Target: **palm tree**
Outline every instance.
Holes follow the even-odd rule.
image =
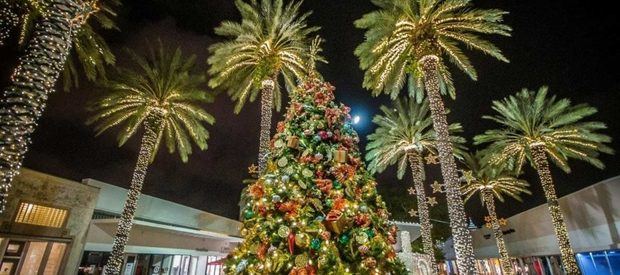
[[[366,159],[369,163],[369,169],[372,173],[382,172],[389,166],[397,164],[398,168],[397,173],[398,180],[403,178],[408,163],[412,173],[415,191],[417,197],[418,211],[421,227],[422,242],[424,251],[434,259],[433,242],[431,235],[432,228],[424,185],[425,172],[422,157],[425,153],[436,154],[435,141],[435,134],[431,127],[432,123],[427,102],[425,101],[420,104],[406,98],[395,100],[393,108],[381,106],[382,115],[376,115],[372,121],[378,126],[374,133],[368,135],[368,141]],[[460,124],[451,124],[449,129],[452,135],[463,131]],[[457,144],[456,148],[460,149],[465,140],[461,137],[453,135],[452,140]],[[432,261],[432,269],[436,273],[438,269],[436,263]]]
[[[215,120],[211,115],[201,108],[200,104],[212,102],[212,96],[200,87],[207,82],[203,74],[192,72],[195,57],[184,58],[179,47],[173,52],[167,52],[161,44],[158,50],[151,49],[148,57],[140,56],[130,51],[130,56],[140,70],[120,69],[118,79],[105,84],[111,91],[91,107],[94,114],[87,123],[98,123],[95,129],[98,135],[114,126],[121,125],[122,129],[118,137],[120,147],[143,126],[144,130],[139,153],[128,194],[117,229],[110,259],[105,269],[108,274],[119,274],[123,261],[123,253],[132,227],[132,223],[148,166],[153,160],[163,139],[170,153],[177,151],[183,162],[187,162],[188,155],[192,153],[192,141],[202,150],[206,150],[209,134],[203,125],[204,123],[213,124]]]
[[[455,94],[450,74],[444,61],[444,57],[475,80],[478,76],[469,59],[461,49],[461,45],[471,49],[475,49],[503,61],[508,61],[496,46],[482,38],[478,34],[496,34],[509,36],[511,28],[501,23],[506,12],[494,9],[486,10],[473,8],[470,0],[372,0],[381,10],[368,13],[354,23],[358,28],[367,29],[365,41],[354,51],[360,60],[360,67],[365,70],[364,87],[372,90],[375,96],[383,92],[395,98],[400,92],[407,78],[409,83],[409,95],[420,101],[422,92],[426,90],[430,106],[434,128],[437,135],[437,145],[444,180],[446,185],[451,226],[453,233],[457,263],[460,270],[467,273],[475,271],[472,241],[467,226],[463,203],[459,190],[459,184],[456,165],[449,140],[448,125],[441,93],[449,93],[453,98]]]
[[[475,194],[479,194],[482,204],[486,206],[490,219],[490,224],[495,236],[500,258],[501,265],[503,274],[515,274],[506,247],[503,235],[495,208],[495,199],[503,203],[505,196],[511,197],[521,202],[521,193],[532,194],[528,189],[529,185],[525,180],[521,180],[514,176],[507,170],[492,166],[487,162],[483,160],[483,153],[478,152],[475,154],[466,154],[464,158],[466,167],[472,172],[473,178],[464,185],[461,189],[466,201],[472,198]]]
[[[213,45],[209,48],[211,55],[207,61],[211,66],[209,72],[212,76],[209,82],[209,87],[226,89],[231,98],[236,102],[235,113],[239,113],[248,100],[254,102],[260,90],[261,100],[261,110],[259,160],[259,169],[261,173],[265,168],[269,145],[272,111],[274,107],[279,111],[281,107],[282,94],[277,80],[281,75],[288,90],[295,88],[295,80],[303,77],[306,73],[306,62],[309,58],[309,35],[319,29],[318,27],[308,27],[306,21],[310,13],[299,14],[301,2],[293,1],[284,6],[282,0],[251,0],[247,3],[241,0],[236,0],[235,3],[242,17],[241,22],[225,21],[215,29],[215,33],[230,39]]]
[[[500,124],[503,129],[489,130],[483,134],[475,137],[475,144],[489,143],[489,162],[493,165],[503,163],[512,164],[518,173],[526,161],[530,162],[538,173],[547,201],[565,269],[568,274],[580,274],[569,239],[567,228],[558,201],[548,161],[548,155],[552,162],[568,173],[571,171],[568,162],[569,157],[585,161],[600,169],[604,168],[604,164],[598,159],[600,152],[612,154],[613,150],[605,144],[611,142],[611,137],[596,132],[607,128],[602,122],[582,121],[581,120],[596,113],[597,109],[586,104],[572,105],[569,99],[558,99],[554,96],[548,97],[548,87],[542,87],[536,92],[524,89],[520,92],[502,100],[493,102],[493,109],[499,114],[484,117]]]
[[[64,65],[72,45],[75,34],[97,8],[94,1],[70,0],[53,0],[48,2],[47,14],[36,21],[32,37],[27,46],[24,54],[19,60],[8,85],[2,92],[0,99],[0,212],[5,211],[7,194],[13,179],[18,173],[30,143],[30,137],[36,128],[38,120],[44,110],[49,94],[53,92],[56,81]]]
[[[106,75],[106,65],[111,65],[115,63],[115,56],[112,52],[104,39],[98,34],[97,29],[118,29],[113,19],[116,15],[113,9],[120,5],[120,0],[98,0],[92,15],[94,19],[90,22],[86,22],[80,29],[75,32],[72,48],[69,56],[65,64],[62,77],[64,89],[66,91],[79,86],[79,76],[82,71],[85,77],[90,81],[94,81],[98,79],[105,79]],[[2,38],[8,36],[10,29],[19,25],[20,30],[19,43],[20,46],[26,46],[29,39],[33,33],[34,22],[48,15],[49,4],[47,1],[15,0],[6,4],[7,15],[11,15],[6,23],[0,24],[0,45],[2,45]],[[5,36],[1,34],[6,31]]]

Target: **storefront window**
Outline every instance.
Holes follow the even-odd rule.
[[[30,242],[27,248],[26,254],[24,258],[24,262],[21,268],[20,274],[26,275],[37,274],[41,264],[47,246],[47,242]]]
[[[66,243],[53,243],[51,247],[46,265],[44,271],[43,275],[53,275],[58,274],[61,264],[66,248]]]

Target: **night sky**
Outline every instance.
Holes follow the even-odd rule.
[[[449,121],[462,123],[466,131],[465,136],[471,141],[472,136],[497,125],[480,119],[482,115],[491,113],[490,104],[493,99],[500,99],[525,87],[534,89],[547,84],[553,94],[572,99],[574,103],[588,102],[601,111],[592,118],[608,123],[609,128],[605,133],[615,138],[612,148],[619,149],[620,127],[618,109],[620,105],[619,42],[617,12],[606,4],[594,5],[579,1],[479,1],[474,1],[478,7],[503,9],[509,11],[506,22],[514,28],[513,37],[494,39],[512,63],[506,64],[477,53],[469,53],[479,73],[479,81],[473,82],[456,69],[452,68],[458,95],[456,101],[445,99],[450,110]],[[215,102],[205,107],[217,118],[216,125],[210,128],[209,150],[202,152],[197,150],[184,165],[178,157],[161,150],[146,179],[144,193],[232,218],[238,215],[238,198],[247,174],[247,166],[255,161],[258,149],[259,115],[258,103],[248,104],[239,116],[233,113],[233,103],[221,92]],[[83,81],[79,89],[67,93],[59,91],[51,96],[46,112],[41,121],[24,166],[43,172],[75,180],[92,178],[124,187],[128,186],[137,154],[139,137],[120,148],[116,147],[116,130],[95,138],[92,129],[84,124],[87,114],[84,105],[106,92]],[[154,41],[159,37],[166,45],[179,46],[187,53],[197,54],[199,68],[206,70],[207,47],[219,38],[214,36],[213,29],[223,20],[238,20],[239,16],[231,0],[141,0],[125,1],[119,12],[118,22],[121,31],[105,31],[104,35],[117,55],[119,65],[126,64],[123,48],[144,49],[145,41]],[[375,99],[361,87],[363,74],[353,53],[354,48],[363,40],[363,32],[354,28],[353,21],[374,8],[368,0],[306,0],[302,9],[314,11],[309,23],[323,27],[319,33],[326,39],[324,52],[330,63],[319,68],[327,80],[336,86],[337,98],[352,107],[353,113],[361,116],[362,120],[356,127],[362,138],[374,129],[370,121],[380,105],[390,103],[386,95]],[[559,195],[565,195],[597,182],[620,174],[618,156],[602,156],[608,168],[602,171],[572,160],[573,173],[568,175],[557,169],[553,170]],[[525,177],[530,181],[534,195],[525,197],[522,204],[512,202],[497,206],[500,216],[506,217],[543,203],[544,198],[534,171],[528,167]],[[401,193],[411,184],[409,178],[399,183],[392,168],[377,177],[383,194]],[[10,45],[0,50],[2,60],[0,84],[5,84],[19,53]],[[466,206],[478,224],[483,216],[479,201],[475,199]],[[438,166],[427,169],[429,181],[439,176]],[[281,114],[275,114],[274,121],[281,119]]]

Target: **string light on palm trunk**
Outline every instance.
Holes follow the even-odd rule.
[[[440,93],[440,87],[438,67],[439,58],[434,55],[426,55],[420,59],[424,80],[430,106],[433,123],[433,127],[436,133],[436,145],[440,162],[442,174],[444,180],[451,228],[454,242],[454,246],[458,268],[463,272],[468,274],[476,272],[472,240],[470,233],[467,226],[467,219],[465,213],[463,200],[460,191],[460,183],[449,134],[446,113]]]
[[[72,40],[76,32],[96,8],[94,2],[71,0],[56,0],[50,2],[47,11],[47,16],[43,17],[35,25],[33,38],[28,44],[25,55],[20,58],[17,66],[12,75],[10,84],[2,93],[0,104],[0,213],[6,209],[6,199],[14,177],[18,174],[29,145],[31,135],[37,127],[37,122],[44,110],[48,95],[54,91],[54,86],[63,67],[72,44]]]
[[[529,145],[535,166],[539,176],[547,201],[548,207],[560,250],[561,255],[561,259],[567,274],[581,274],[580,270],[577,264],[572,247],[570,243],[567,227],[558,201],[549,165],[546,154],[546,149],[543,142],[534,142]]]
[[[418,215],[421,227],[421,233],[423,248],[425,253],[428,254],[431,259],[431,269],[433,274],[436,274],[437,270],[437,265],[434,256],[433,242],[431,233],[432,231],[432,225],[430,221],[430,214],[427,200],[431,200],[426,195],[424,188],[424,166],[422,158],[418,153],[410,152],[408,155],[408,159],[412,173],[415,190],[415,192],[417,199],[418,210],[416,214]]]
[[[261,174],[265,171],[267,159],[269,151],[269,141],[271,137],[270,131],[271,127],[272,114],[273,102],[273,94],[275,87],[275,81],[271,79],[267,79],[262,81],[261,86],[261,115],[259,145],[259,171]]]
[[[482,195],[483,201],[486,206],[489,216],[488,223],[490,224],[491,228],[494,233],[498,250],[500,257],[500,262],[503,274],[510,275],[514,274],[512,266],[508,252],[505,243],[502,230],[496,213],[495,206],[494,195],[492,189],[486,189],[482,191]]]
[[[144,135],[142,139],[139,153],[128,194],[125,203],[115,235],[111,254],[108,262],[105,268],[104,274],[120,274],[124,259],[124,251],[129,239],[130,233],[133,226],[133,221],[137,207],[147,170],[155,150],[157,140],[161,127],[160,127],[163,117],[163,113],[155,113],[146,120],[144,125],[145,131]]]

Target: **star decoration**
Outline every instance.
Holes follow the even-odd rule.
[[[425,158],[427,164],[437,164],[439,163],[438,158],[438,156],[434,154],[428,154]]]
[[[253,164],[252,165],[248,167],[248,173],[252,175],[258,174],[259,172],[259,167],[257,165]]]
[[[427,200],[427,204],[431,206],[434,206],[438,204],[438,203],[435,197],[428,197]]]
[[[498,220],[499,224],[502,226],[506,226],[508,222],[507,219],[503,218],[502,218]]]
[[[412,217],[417,217],[418,215],[418,211],[414,210],[415,209],[410,209],[408,212],[408,214]]]
[[[485,216],[484,219],[486,223],[487,221],[487,223],[492,221],[492,218],[489,216]]]
[[[434,181],[431,185],[431,187],[433,191],[433,193],[441,193],[443,192],[442,187],[443,185],[438,182],[439,181]]]
[[[492,224],[489,222],[485,224],[485,228],[486,227],[490,229],[492,228]]]
[[[467,183],[470,183],[476,179],[473,175],[473,172],[470,170],[462,170],[463,178]]]
[[[409,194],[410,195],[414,195],[416,194],[416,190],[412,187],[408,188],[407,190]]]

